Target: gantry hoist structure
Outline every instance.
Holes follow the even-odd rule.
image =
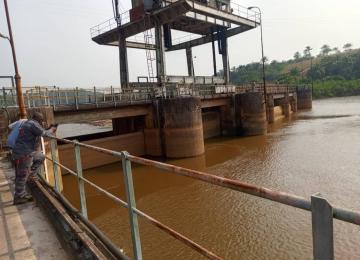
[[[120,71],[121,86],[129,86],[129,76],[127,54],[127,48],[145,49],[148,69],[148,77],[145,77],[147,82],[153,82],[158,84],[175,83],[204,84],[218,84],[227,85],[229,81],[229,61],[228,38],[252,29],[260,25],[260,18],[258,13],[228,0],[132,0],[132,9],[122,13],[116,12],[115,17],[103,23],[91,28],[92,40],[99,44],[119,47]],[[194,70],[192,48],[211,42],[214,73],[212,77],[194,76]],[[182,77],[167,75],[166,68],[165,52],[176,51],[186,49],[188,75]],[[216,60],[216,43],[218,46],[217,50],[222,57],[223,72],[218,76]],[[180,39],[173,39],[174,31],[180,31],[190,34]]]

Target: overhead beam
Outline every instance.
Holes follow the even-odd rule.
[[[126,41],[126,47],[128,48],[141,49],[145,49],[156,50],[156,48],[155,44],[147,44],[139,42],[130,41]],[[118,41],[116,41],[112,42],[105,45],[112,46],[118,46]]]
[[[174,45],[170,48],[169,48],[165,51],[174,51],[183,49],[190,48],[208,43],[212,41],[212,35],[210,34],[203,37],[185,42],[178,44]],[[226,31],[226,37],[228,38],[235,35],[249,30],[253,28],[252,27],[244,26],[240,26],[242,27],[238,27]],[[220,38],[219,37],[218,33],[215,33],[213,39],[214,37],[214,41],[218,40]]]
[[[149,16],[151,17],[145,16],[140,19],[122,25],[121,30],[124,36],[127,38],[150,29],[155,26],[155,21],[159,21],[161,25],[164,24],[169,23],[175,20],[180,16],[191,10],[191,6],[189,4],[186,0],[180,0],[170,5],[155,11]],[[91,39],[99,44],[108,44],[117,40],[118,28],[112,29]]]
[[[221,20],[229,22],[238,25],[246,25],[251,27],[255,27],[259,24],[257,22],[252,20],[235,15],[231,13],[226,12],[210,7],[204,5],[195,1],[191,0],[186,0],[187,3],[192,7],[192,11],[201,14]]]
[[[224,23],[229,23],[241,26],[255,28],[259,23],[255,21],[207,6],[192,0],[179,0],[167,6],[154,11],[149,15],[151,16],[146,15],[139,19],[125,24],[121,26],[122,34],[127,38],[155,27],[155,22],[159,24],[167,24],[177,20],[181,16],[189,18],[193,18],[197,20],[201,20],[200,17],[196,17],[196,14],[199,14],[205,16],[205,22],[212,23],[208,18],[211,18],[216,20],[215,24],[218,24],[218,20]],[[115,28],[92,38],[92,40],[100,44],[108,44],[117,40],[118,29]],[[188,12],[192,12],[191,11],[195,13],[194,17],[189,16]]]

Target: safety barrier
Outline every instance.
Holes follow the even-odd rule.
[[[189,0],[190,3],[195,3],[210,7],[228,13],[230,13],[236,16],[244,18],[250,21],[254,22],[255,25],[260,24],[260,14],[253,10],[249,10],[247,7],[240,5],[233,1],[229,1],[226,5],[221,1],[214,1],[210,2],[206,1],[199,1]],[[92,38],[117,28],[118,22],[122,25],[126,24],[131,22],[130,15],[130,10],[127,10],[119,15],[119,21],[117,22],[115,18],[111,18],[97,25],[90,28],[90,34]],[[162,0],[162,7],[168,6],[177,2],[179,0]],[[197,17],[197,13],[191,11],[184,15],[194,18]],[[198,17],[204,16],[205,21],[209,21],[212,20],[205,15],[201,14]],[[178,43],[182,42],[181,39],[177,39],[172,43]],[[227,25],[228,23],[222,20],[222,25]],[[217,24],[220,22],[214,19],[215,23]],[[143,42],[142,40],[139,42]]]
[[[252,91],[264,93],[262,84],[245,85],[241,86],[217,84],[213,83],[209,84],[185,83],[167,83],[163,86],[159,86],[157,83],[139,82],[129,84],[128,88],[113,87],[103,88],[96,87],[90,88],[62,88],[54,86],[52,87],[27,87],[23,88],[23,94],[25,106],[29,108],[43,106],[51,106],[56,110],[66,109],[79,110],[83,104],[87,108],[91,105],[96,108],[111,105],[115,106],[120,105],[134,104],[150,102],[158,97],[167,98],[186,96],[196,96],[204,99],[225,96]],[[0,91],[0,107],[17,107],[16,89],[3,87]],[[278,94],[295,92],[299,87],[291,85],[267,85],[267,94]],[[199,77],[194,79],[203,81],[210,80],[215,80],[211,77]],[[185,82],[187,77],[183,77]]]
[[[180,167],[134,156],[125,152],[118,152],[74,141],[51,137],[51,158],[46,157],[53,162],[53,168],[55,176],[55,190],[60,191],[60,176],[58,170],[58,166],[77,177],[80,197],[80,211],[82,216],[87,218],[86,196],[84,187],[85,183],[91,186],[111,199],[123,207],[127,208],[129,212],[130,226],[134,255],[135,259],[142,259],[141,241],[139,232],[138,217],[143,217],[149,222],[201,254],[210,259],[222,259],[221,257],[210,251],[188,238],[150,216],[136,207],[132,174],[132,163],[153,167],[164,170],[174,174],[188,177],[211,184],[269,200],[311,212],[312,216],[313,253],[314,259],[334,259],[333,218],[354,224],[360,225],[360,213],[358,212],[332,206],[328,201],[319,194],[312,195],[310,201],[302,197],[282,192],[275,191],[270,189],[245,183],[235,180],[225,178],[198,171]],[[121,161],[127,199],[127,203],[109,192],[90,181],[83,176],[80,152],[81,147],[109,155],[118,157]],[[74,145],[74,152],[76,163],[76,172],[61,164],[58,160],[56,150],[58,141]]]

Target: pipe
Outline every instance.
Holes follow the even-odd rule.
[[[19,110],[21,119],[25,119],[27,115],[25,108],[25,106],[22,91],[21,82],[21,78],[18,69],[16,55],[14,43],[12,34],[12,30],[10,20],[10,16],[9,14],[7,0],[4,0],[5,11],[6,15],[7,22],[9,34],[9,39],[12,51],[15,73],[15,79],[17,95]]]

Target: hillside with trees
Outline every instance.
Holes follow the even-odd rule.
[[[264,58],[266,65],[266,80],[271,83],[290,84],[313,84],[315,98],[356,95],[360,95],[360,49],[352,49],[352,43],[346,43],[341,50],[337,47],[333,48],[326,44],[323,45],[319,53],[315,58],[312,53],[312,48],[307,45],[302,52],[296,51],[292,59],[285,61],[278,61],[274,60],[269,63],[267,57]],[[238,84],[247,84],[253,82],[262,82],[262,61],[231,68],[230,77],[231,82]]]

